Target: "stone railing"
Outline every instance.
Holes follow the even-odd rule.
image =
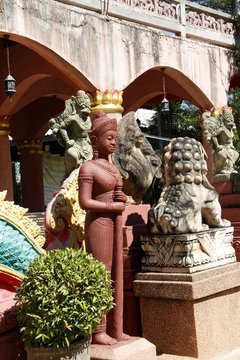
[[[225,35],[229,36],[234,37],[234,28],[233,21],[231,16],[222,12],[218,11],[187,1],[178,0],[172,1],[150,0],[109,0],[113,3],[129,7],[136,10],[140,10],[154,14],[163,17],[169,21],[173,20],[178,22],[183,25],[187,25],[202,29],[207,29],[219,32]]]
[[[215,44],[230,47],[235,46],[235,31],[231,15],[185,0],[121,0],[88,0],[71,0],[71,4],[80,7],[100,13],[104,16],[114,17],[126,20],[132,22],[160,29],[177,36],[200,39]],[[57,0],[68,4],[69,0]]]
[[[187,24],[205,29],[209,29],[215,31],[221,32],[226,35],[233,36],[235,31],[233,23],[231,16],[223,13],[217,12],[207,8],[192,6],[192,3],[191,6],[187,5],[185,15],[186,13],[186,22]]]
[[[165,16],[172,19],[176,19],[176,21],[179,17],[178,2],[174,2],[174,1],[170,2],[153,0],[112,0],[112,2],[119,3],[123,5],[130,6],[130,7],[150,12],[154,13],[158,15]]]

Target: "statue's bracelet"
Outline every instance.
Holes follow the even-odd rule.
[[[113,209],[113,203],[111,202],[107,202],[105,203],[106,205],[106,210],[108,211],[112,211]]]

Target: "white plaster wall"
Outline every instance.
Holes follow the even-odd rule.
[[[202,90],[215,106],[222,106],[226,104],[229,81],[234,72],[233,62],[230,50],[216,45],[212,45],[202,41],[186,39],[164,33],[159,30],[132,23],[114,18],[107,18],[102,15],[73,6],[64,4],[51,0],[0,0],[0,33],[12,33],[11,38],[30,47],[51,61],[55,63],[57,67],[70,76],[77,77],[83,75],[97,88],[101,90],[122,90],[138,76],[152,67],[161,66],[170,66],[180,71],[184,74]]]

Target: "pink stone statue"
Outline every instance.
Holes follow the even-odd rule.
[[[86,248],[88,252],[92,253],[95,258],[105,264],[106,269],[110,271],[114,282],[114,295],[116,307],[108,314],[107,321],[107,327],[105,321],[98,325],[93,337],[93,342],[98,344],[111,345],[119,341],[125,340],[129,337],[123,333],[123,269],[122,228],[122,213],[125,208],[126,197],[122,190],[122,178],[117,168],[108,160],[108,156],[113,153],[116,147],[117,129],[117,123],[116,119],[110,119],[101,110],[93,122],[92,129],[89,134],[93,149],[93,159],[85,162],[81,167],[79,173],[79,203],[82,209],[87,211],[85,226],[86,238]]]

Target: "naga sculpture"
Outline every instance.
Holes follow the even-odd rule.
[[[80,208],[78,200],[78,176],[79,168],[74,170],[62,185],[60,190],[54,196],[47,206],[45,214],[45,225],[47,241],[47,250],[51,250],[57,248],[62,248],[69,247],[78,248],[82,247],[85,235],[84,233],[85,211]]]
[[[231,173],[235,173],[238,172],[234,169],[234,165],[239,156],[233,145],[233,132],[234,120],[231,110],[223,108],[219,113],[215,111],[211,113],[207,111],[203,113],[202,117],[203,119],[204,135],[207,141],[211,147],[214,151],[213,156],[214,168],[214,172],[213,181],[229,181]]]
[[[30,218],[27,213],[28,209],[16,205],[11,201],[5,200],[7,191],[0,192],[0,193],[0,329],[1,339],[0,343],[1,353],[0,358],[5,359],[6,350],[5,339],[12,347],[14,342],[9,342],[9,336],[11,330],[18,327],[16,316],[14,309],[15,302],[14,299],[16,288],[24,277],[30,262],[41,254],[45,254],[43,247],[46,239],[41,235],[41,230],[37,223]]]
[[[154,177],[161,178],[160,167],[161,163],[160,159],[156,154],[142,132],[139,128],[136,120],[134,112],[130,112],[122,118],[118,124],[118,129],[117,146],[113,156],[113,160],[123,177],[123,190],[125,194],[129,196],[128,202],[141,203],[142,196],[148,189],[151,185]]]
[[[30,261],[41,254],[45,253],[43,246],[45,242],[45,238],[39,234],[42,232],[40,228],[27,214],[28,209],[16,205],[11,201],[7,201],[5,200],[7,192],[5,191],[0,192],[0,272],[0,281],[3,280],[15,285],[19,285],[20,281],[24,276]],[[1,301],[1,295],[0,297],[0,303]]]
[[[157,205],[150,210],[148,227],[151,234],[174,234],[200,232],[211,227],[225,227],[230,226],[230,221],[221,219],[221,208],[218,199],[218,195],[207,179],[206,175],[207,173],[206,154],[201,144],[194,139],[186,137],[174,139],[164,148],[164,158],[162,166],[163,177],[162,180],[165,185]]]
[[[114,282],[114,295],[116,306],[112,310],[108,316],[107,329],[106,322],[102,322],[97,328],[93,336],[93,342],[99,344],[110,345],[127,338],[123,333],[123,321],[122,317],[123,305],[123,269],[122,226],[122,213],[125,208],[126,196],[122,191],[122,179],[117,167],[108,161],[108,156],[114,152],[116,147],[117,129],[117,123],[116,119],[110,119],[101,110],[93,122],[92,129],[89,134],[93,148],[93,160],[86,161],[80,168],[79,175],[79,203],[82,209],[86,210],[85,234],[86,250],[94,255],[94,257],[105,264],[106,268],[110,271]]]
[[[53,134],[57,137],[58,141],[61,146],[66,147],[65,154],[66,176],[67,178],[72,171],[80,166],[83,162],[92,157],[92,149],[87,131],[91,129],[90,110],[90,100],[87,94],[83,91],[79,90],[76,95],[65,101],[65,109],[63,113],[56,118],[52,118],[49,122],[49,126],[52,130]]]

